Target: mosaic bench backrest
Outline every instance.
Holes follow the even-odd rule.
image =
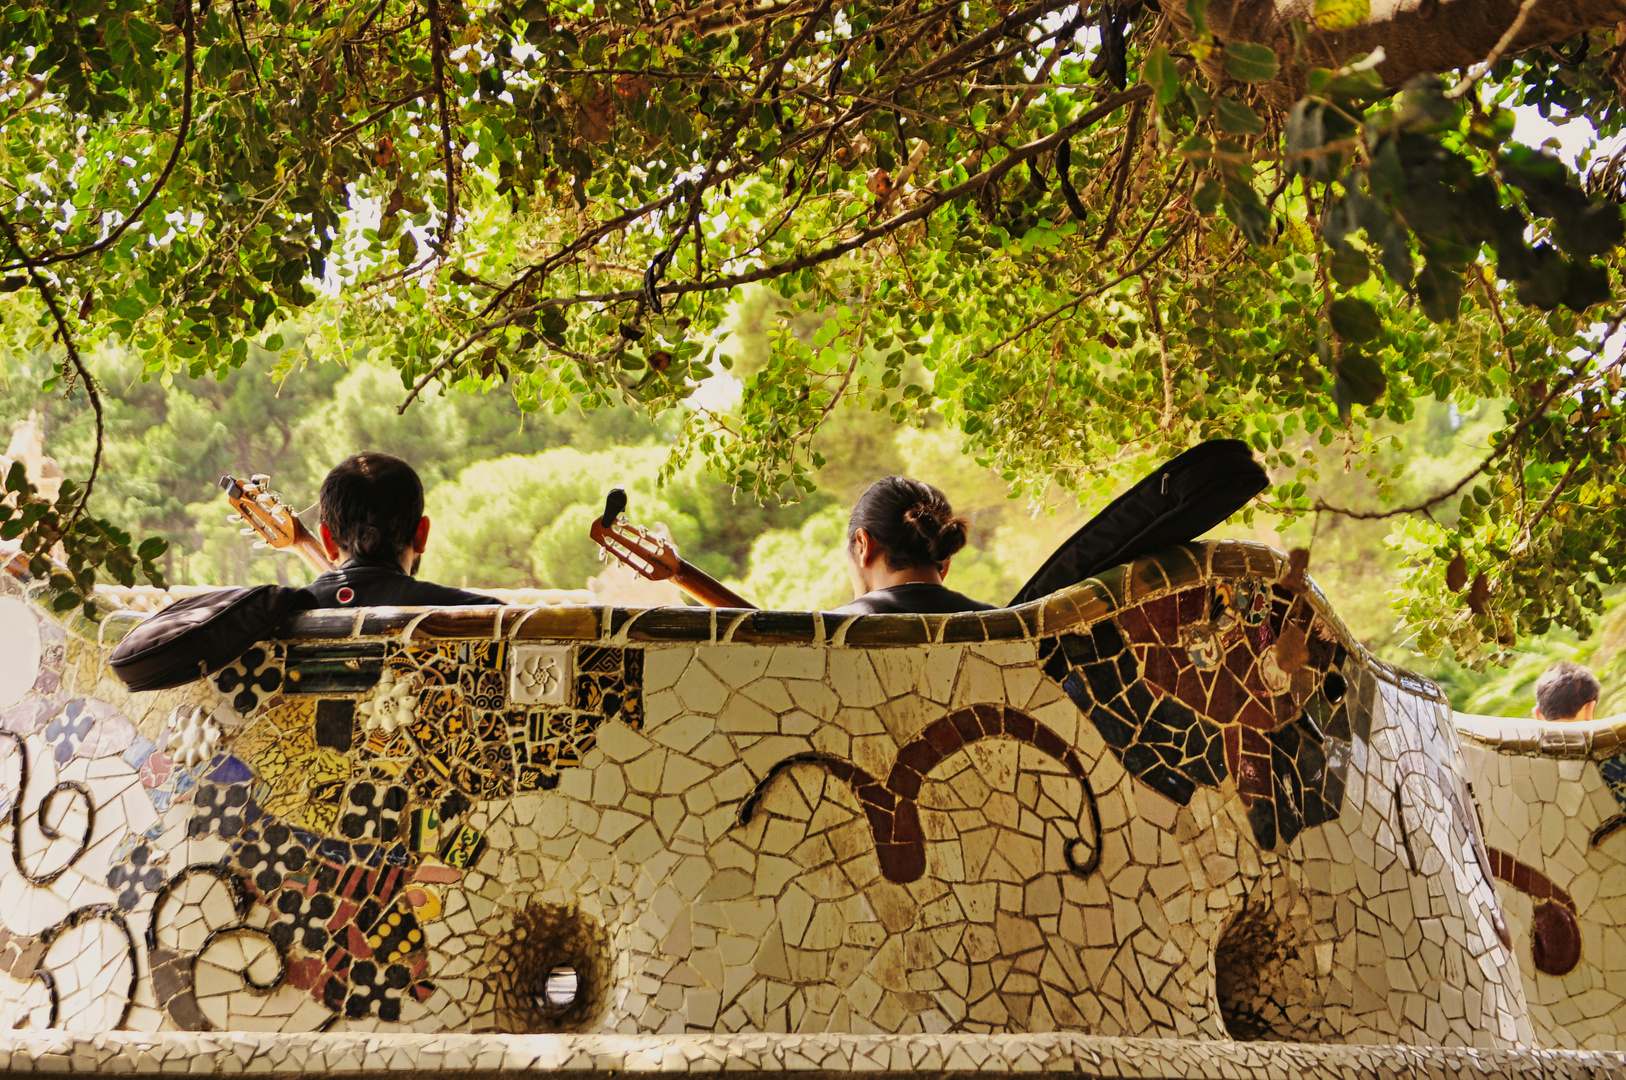
[[[1298,598],[1276,584],[1286,564],[1266,547],[1228,542],[1171,549],[1022,608],[947,617],[580,607],[309,612],[210,680],[179,690],[129,696],[107,672],[104,653],[140,616],[55,622],[25,583],[0,577],[0,784],[10,816],[9,855],[0,857],[0,1019],[26,1027],[473,1031],[1089,1031],[1103,1034],[1447,1043],[1528,1041],[1532,1029],[1465,785],[1449,710],[1432,684],[1369,659],[1311,586]]]
[[[1463,741],[1464,765],[1482,814],[1492,871],[1500,882],[1538,1043],[1549,1046],[1626,1049],[1626,719],[1617,717],[1584,724],[1562,724],[1458,714],[1455,721]]]

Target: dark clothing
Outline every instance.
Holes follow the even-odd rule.
[[[367,565],[352,561],[319,576],[308,588],[321,608],[386,606],[401,607],[475,605],[500,605],[501,601],[493,597],[419,580],[403,571],[399,565]]]
[[[987,610],[994,610],[994,605],[977,601],[939,584],[915,582],[872,591],[835,610],[834,614],[870,614],[913,613],[939,614]]]

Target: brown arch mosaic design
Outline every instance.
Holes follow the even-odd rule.
[[[885,782],[844,758],[821,752],[796,753],[774,764],[741,804],[737,820],[747,825],[770,784],[780,773],[797,764],[816,764],[847,784],[861,804],[872,832],[883,877],[903,885],[920,879],[925,869],[925,842],[916,802],[923,781],[938,764],[960,749],[988,737],[1006,736],[1033,747],[1060,763],[1070,775],[1082,782],[1093,833],[1093,845],[1087,858],[1079,861],[1073,849],[1079,842],[1066,845],[1065,856],[1073,871],[1087,875],[1099,865],[1101,832],[1098,806],[1082,760],[1055,731],[1022,711],[1002,705],[980,704],[956,710],[927,726],[916,738],[901,748]]]

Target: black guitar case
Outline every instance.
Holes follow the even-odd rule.
[[[1134,485],[1070,537],[1011,600],[1008,607],[1030,602],[1155,550],[1190,541],[1218,525],[1268,486],[1268,476],[1243,440],[1225,439],[1207,441],[1183,452]]]
[[[159,690],[182,685],[210,675],[237,659],[254,644],[270,636],[281,621],[289,615],[317,607],[316,597],[307,589],[264,585],[247,588],[222,589],[187,597],[145,620],[122,640],[109,658],[110,667],[131,691]]]

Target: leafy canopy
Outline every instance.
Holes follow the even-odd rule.
[[[1615,130],[1610,68],[1579,45],[1502,60],[1481,81],[1418,73],[1397,90],[1369,62],[1317,69],[1321,34],[1368,20],[1367,4],[1327,0],[1287,45],[1218,39],[1199,0],[1166,10],[1142,3],[643,0],[172,0],[12,0],[0,6],[0,174],[16,196],[3,210],[5,320],[63,351],[53,389],[92,388],[77,349],[111,341],[139,353],[148,375],[222,378],[260,347],[295,363],[288,327],[328,326],[324,358],[380,358],[400,372],[403,408],[433,382],[511,394],[525,411],[624,404],[684,418],[669,476],[697,457],[744,496],[764,502],[812,490],[820,429],[843,403],[860,403],[902,424],[942,415],[1015,489],[1075,488],[1099,470],[1221,434],[1249,438],[1277,478],[1266,507],[1289,517],[1325,511],[1310,446],[1337,446],[1376,483],[1368,514],[1417,513],[1399,540],[1415,558],[1402,603],[1428,646],[1500,649],[1556,623],[1585,628],[1616,574],[1626,526],[1614,479],[1622,458],[1619,372],[1600,338],[1613,329],[1622,223],[1607,168],[1592,191],[1556,157],[1510,143],[1512,102],[1562,107]],[[1424,397],[1510,403],[1482,465],[1458,484],[1407,508],[1381,505],[1391,489],[1368,425],[1406,419]],[[694,401],[698,386],[733,363],[719,332],[747,287],[771,289],[780,315],[769,359],[740,377],[739,403],[725,408]],[[96,561],[77,538],[99,459],[56,525],[24,506],[7,526],[37,554],[61,540],[84,568]],[[806,313],[822,314],[812,335],[793,332]]]

